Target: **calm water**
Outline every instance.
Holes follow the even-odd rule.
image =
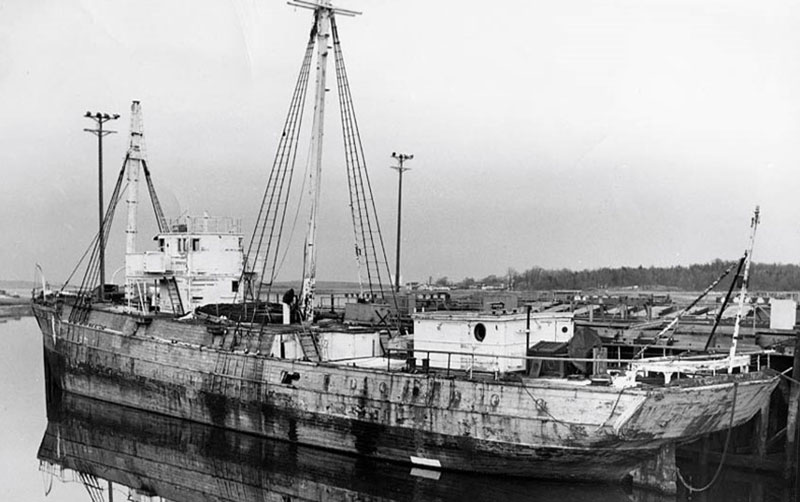
[[[621,486],[547,482],[419,471],[403,466],[381,463],[215,429],[71,396],[56,396],[48,405],[45,394],[40,334],[33,318],[0,322],[0,339],[4,341],[0,362],[0,472],[4,481],[0,499],[34,501],[107,501],[109,486],[115,500],[220,500],[507,500],[605,502],[745,501],[780,502],[791,498],[778,479],[728,469],[711,491],[687,499],[686,493],[670,498]],[[699,466],[680,465],[687,472],[699,472]]]

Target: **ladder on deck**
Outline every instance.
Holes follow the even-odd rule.
[[[321,362],[321,357],[317,341],[315,336],[313,333],[305,331],[296,335],[303,350],[306,359],[313,362]]]
[[[165,278],[164,283],[166,287],[166,291],[170,301],[172,312],[177,315],[183,315],[185,312],[176,280],[174,276],[170,278]]]

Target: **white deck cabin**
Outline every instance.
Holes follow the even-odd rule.
[[[475,312],[447,312],[443,311],[419,313],[414,315],[414,356],[418,362],[428,358],[430,367],[454,369],[460,370],[493,371],[507,372],[526,369],[526,361],[521,357],[527,354],[526,342],[530,347],[541,341],[556,342],[568,342],[574,334],[573,314],[569,312],[543,312],[530,314],[530,337],[526,336],[527,312],[518,310],[507,311]],[[463,354],[451,354],[448,362],[448,353],[429,353],[425,351],[437,351]],[[519,357],[521,358],[489,357],[498,355]]]
[[[145,310],[155,309],[164,312],[185,313],[207,304],[241,301],[242,296],[239,291],[244,262],[242,244],[241,221],[223,217],[185,217],[168,221],[169,232],[156,235],[158,250],[126,254],[126,296],[130,306]]]
[[[321,361],[335,361],[360,365],[365,358],[380,358],[382,362],[379,366],[384,368],[386,364],[378,331],[359,330],[350,332],[346,331],[322,331],[318,333],[319,357]],[[302,359],[305,354],[301,342],[297,336],[289,334],[276,336],[269,356],[290,359]]]

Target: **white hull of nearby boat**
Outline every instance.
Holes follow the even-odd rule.
[[[221,335],[232,339],[220,343],[204,324],[93,310],[83,324],[72,324],[54,308],[36,304],[34,310],[43,334],[47,375],[63,390],[97,399],[234,430],[378,458],[436,468],[539,477],[618,480],[666,444],[688,440],[746,422],[762,408],[777,383],[777,377],[756,373],[697,378],[688,385],[676,381],[667,386],[602,387],[581,380],[519,378],[515,381],[442,376],[276,358],[264,356],[280,329],[269,327]]]

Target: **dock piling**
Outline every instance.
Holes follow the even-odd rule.
[[[793,381],[790,384],[790,390],[787,419],[786,440],[785,461],[786,461],[784,474],[786,479],[791,479],[794,473],[794,467],[796,463],[796,448],[795,444],[797,437],[797,426],[798,404],[800,400],[800,387],[797,383],[800,378],[800,334],[795,333],[795,341],[792,374]]]
[[[766,457],[769,434],[770,412],[770,408],[771,400],[763,405],[759,414],[756,419],[756,429],[757,433],[755,439],[755,452],[758,458],[763,461]]]
[[[660,449],[655,457],[642,463],[639,468],[632,472],[633,485],[644,489],[655,490],[661,493],[671,495],[677,493],[677,468],[675,458],[675,454],[676,448],[674,444],[667,444]]]

